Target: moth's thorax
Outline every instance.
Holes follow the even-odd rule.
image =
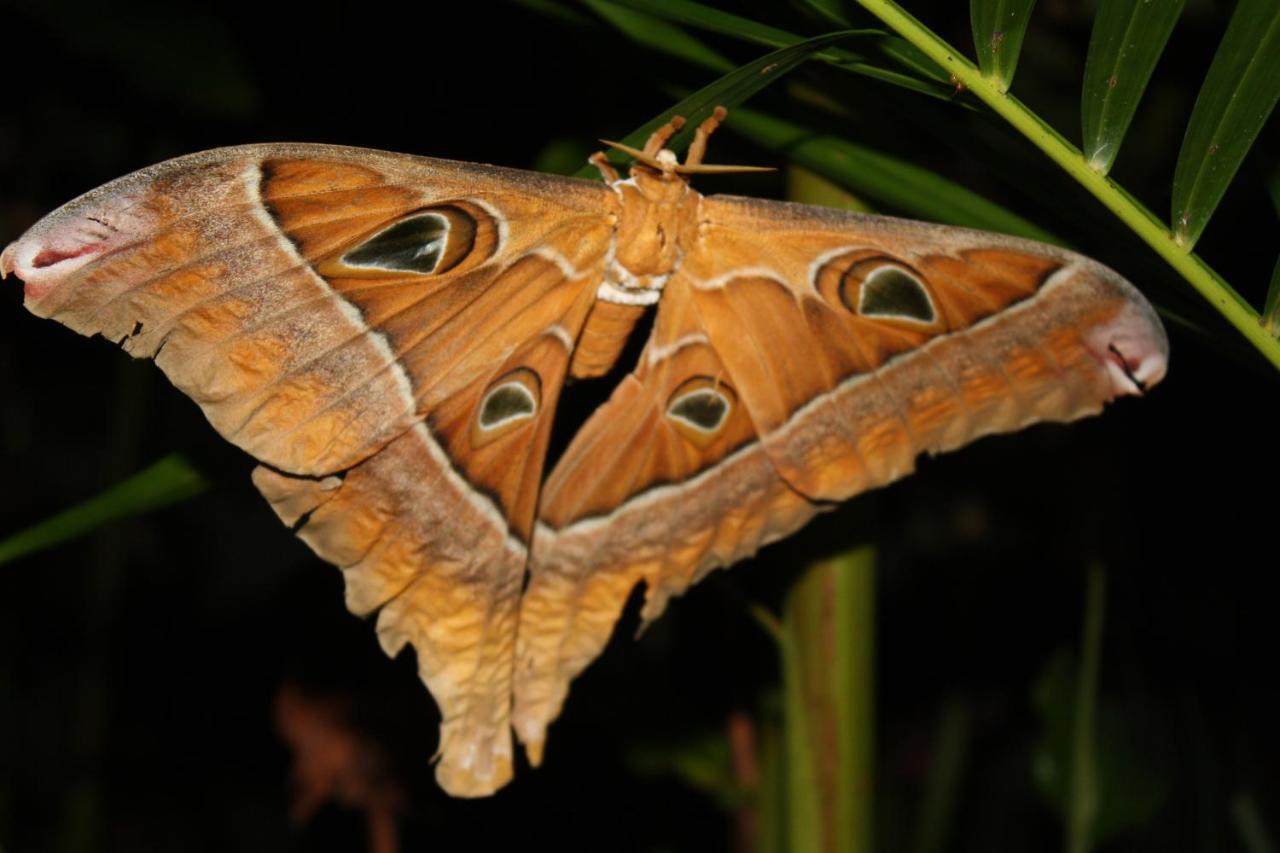
[[[678,265],[686,249],[695,237],[701,195],[691,188],[684,177],[640,166],[632,169],[630,178],[611,184],[622,201],[617,223],[614,252],[606,270],[602,296],[607,299],[635,304],[650,304],[656,301],[665,282]]]

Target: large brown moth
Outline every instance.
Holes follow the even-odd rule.
[[[535,765],[573,678],[600,653],[632,588],[644,582],[646,622],[709,571],[748,557],[841,500],[907,475],[920,454],[948,451],[983,435],[1093,414],[1115,396],[1140,392],[1165,374],[1168,340],[1151,307],[1128,282],[1092,260],[1058,248],[989,233],[785,203],[698,194],[688,176],[719,168],[702,164],[708,136],[724,116],[719,112],[700,126],[683,165],[665,146],[681,121],[654,132],[624,180],[597,154],[605,183],[373,151],[309,144],[248,145],[183,156],[111,182],[49,214],[0,255],[0,271],[23,279],[27,309],[150,358],[197,403],[217,430],[259,461],[253,480],[285,523],[344,574],[347,604],[356,614],[376,614],[377,635],[390,656],[410,644],[442,715],[437,779],[453,795],[489,795],[512,777],[512,728]],[[639,362],[581,427],[549,474],[542,470],[552,421],[565,381],[608,373],[641,314],[657,313]]]

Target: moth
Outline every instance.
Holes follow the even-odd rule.
[[[675,118],[648,140],[624,179],[598,154],[604,183],[323,144],[265,144],[219,149],[163,162],[95,189],[44,218],[0,255],[0,271],[23,279],[28,310],[153,359],[220,432],[259,461],[252,480],[284,522],[345,576],[346,603],[355,614],[372,615],[387,655],[413,646],[420,674],[442,711],[437,781],[454,796],[489,795],[512,778],[513,729],[535,766],[573,678],[600,653],[632,589],[643,582],[646,623],[710,570],[743,560],[843,500],[909,474],[919,454],[945,452],[987,434],[1093,414],[1114,397],[1142,392],[1166,373],[1167,337],[1150,304],[1122,277],[1088,258],[1050,246],[990,233],[801,205],[697,193],[691,175],[731,169],[703,164],[708,137],[725,115],[721,109],[699,126],[683,163],[665,147],[684,122]],[[565,382],[609,373],[638,321],[657,312],[638,361],[579,429],[549,474],[543,469],[552,422]]]

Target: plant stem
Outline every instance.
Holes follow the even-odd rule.
[[[1196,255],[1176,243],[1170,230],[1145,207],[1111,179],[1090,167],[1081,151],[1014,97],[1000,92],[996,81],[986,79],[975,65],[891,0],[857,0],[858,3],[927,55],[1040,149],[1087,189],[1173,267],[1185,279],[1273,365],[1280,369],[1280,342],[1269,336],[1261,324],[1258,313],[1210,267]]]
[[[863,546],[812,566],[792,587],[783,610],[783,660],[787,830],[787,849],[793,853],[871,853],[872,839],[874,580],[874,549]]]
[[[1094,564],[1088,569],[1081,663],[1078,677],[1074,723],[1066,848],[1067,853],[1087,853],[1091,846],[1093,830],[1099,804],[1094,747],[1094,730],[1105,602],[1105,575],[1101,566]]]
[[[962,787],[964,769],[973,735],[973,713],[969,701],[959,697],[952,697],[943,706],[934,737],[933,755],[925,782],[924,796],[916,826],[913,850],[917,853],[939,853],[945,849],[954,812]]]

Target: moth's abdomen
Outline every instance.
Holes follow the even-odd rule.
[[[621,304],[598,299],[593,304],[585,326],[577,343],[570,369],[570,375],[576,378],[589,378],[601,376],[609,372],[617,361],[628,340],[631,333],[646,309],[644,305]]]

